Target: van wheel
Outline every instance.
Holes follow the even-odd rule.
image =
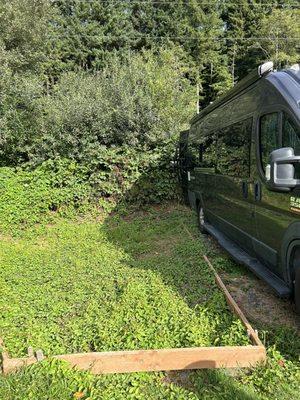
[[[207,233],[207,232],[204,225],[205,223],[205,217],[204,210],[200,203],[199,203],[197,211],[198,219],[198,223],[200,232],[203,233]]]
[[[294,290],[294,300],[296,308],[296,312],[300,315],[300,267],[297,267],[295,273]]]

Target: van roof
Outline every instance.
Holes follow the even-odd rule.
[[[289,68],[281,71],[273,71],[273,62],[267,62],[253,70],[236,85],[225,94],[205,108],[198,114],[191,119],[191,125],[223,104],[229,101],[261,79],[266,79],[278,90],[300,118],[300,64],[296,64]]]
[[[300,118],[300,64],[296,64],[290,68],[280,71],[274,72],[266,76],[266,80],[268,80],[281,94],[289,105],[294,111],[296,115]]]
[[[294,65],[288,69],[284,70],[283,72],[285,72],[292,76],[297,82],[300,86],[300,63]]]

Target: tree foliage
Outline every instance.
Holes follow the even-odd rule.
[[[47,58],[46,50],[48,38],[49,24],[49,20],[52,13],[51,3],[47,0],[0,0],[0,54],[1,60],[0,71],[4,70],[8,68],[14,72],[29,71],[40,72],[44,61],[45,63]]]
[[[226,34],[227,44],[228,64],[232,77],[234,83],[246,75],[252,69],[265,60],[273,60],[277,68],[283,68],[295,62],[299,61],[299,8],[297,8],[297,2],[288,0],[283,2],[276,0],[266,2],[242,0],[238,2],[228,2],[223,12],[223,19],[226,24]]]
[[[85,71],[63,73],[49,95],[46,94],[42,81],[31,75],[8,75],[6,81],[3,81],[2,110],[0,121],[2,128],[0,138],[2,164],[17,164],[21,161],[35,165],[49,158],[60,156],[75,159],[82,162],[91,163],[97,159],[97,151],[101,152],[102,146],[134,146],[139,148],[152,149],[168,140],[184,128],[194,112],[196,101],[196,92],[186,76],[187,69],[180,57],[172,50],[162,50],[156,56],[151,50],[130,56],[120,64],[118,56],[113,57],[104,69],[93,74],[89,74]]]
[[[299,60],[299,8],[294,1],[271,0],[267,2],[242,0],[238,2],[215,0],[204,2],[193,0],[164,1],[74,0],[0,0],[0,165],[28,165],[35,167],[48,159],[67,158],[89,166],[93,174],[101,171],[103,155],[112,151],[119,155],[128,148],[147,154],[161,154],[161,150],[186,127],[196,108],[196,84],[200,89],[200,99],[202,108],[228,89],[256,65],[268,59],[273,59],[278,67],[284,67]]]

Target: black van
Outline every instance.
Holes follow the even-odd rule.
[[[179,149],[181,182],[190,204],[197,212],[200,229],[213,235],[219,242],[237,261],[246,265],[257,275],[268,282],[281,297],[294,296],[297,309],[300,311],[300,64],[282,71],[273,71],[273,62],[267,62],[251,73],[225,95],[207,107],[192,119],[189,131],[182,134]]]

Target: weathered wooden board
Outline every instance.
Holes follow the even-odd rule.
[[[257,345],[258,346],[263,346],[263,345],[258,336],[256,331],[254,330],[250,324],[242,311],[229,292],[225,285],[209,260],[205,254],[203,257],[204,259],[210,267],[213,272],[215,276],[215,280],[220,289],[222,290],[228,304],[232,310],[242,322],[247,330],[249,336],[253,344]]]
[[[163,349],[149,350],[123,351],[99,352],[59,355],[55,356],[51,358],[67,361],[71,366],[81,370],[88,370],[93,374],[138,372],[182,370],[212,368],[237,368],[250,367],[259,362],[264,362],[266,354],[264,346],[250,346],[197,347],[193,348]],[[3,360],[3,373],[7,374],[25,366],[30,365],[38,361],[34,356],[24,358],[10,358]]]
[[[227,346],[223,347],[207,347],[168,349],[125,351],[102,352],[96,353],[70,354],[54,357],[67,361],[71,366],[79,369],[90,370],[93,374],[157,371],[186,370],[193,369],[216,368],[226,368],[249,367],[265,360],[265,348],[262,346]]]

